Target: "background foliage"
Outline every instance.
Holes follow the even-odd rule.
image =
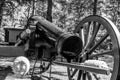
[[[118,29],[120,29],[120,1],[118,0],[96,0],[97,1],[96,5],[97,3],[96,10],[98,11],[94,11],[94,5],[95,0],[4,0],[0,0],[0,33],[3,38],[4,34],[4,32],[3,28],[7,27],[12,28],[10,27],[19,28],[24,28],[25,23],[26,25],[27,20],[30,16],[34,14],[35,15],[43,16],[45,18],[54,23],[60,27],[63,28],[68,31],[72,31],[74,28],[78,23],[80,21],[87,16],[95,14],[107,17],[110,19],[117,25]],[[5,39],[1,38],[2,41]]]

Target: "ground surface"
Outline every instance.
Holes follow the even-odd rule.
[[[52,69],[51,73],[52,73],[50,76],[49,72],[51,72],[49,70],[43,74],[41,75],[43,75],[42,78],[44,78],[39,80],[43,80],[49,80],[47,79],[51,76],[51,80],[68,80],[67,72],[67,68],[62,66],[56,65],[52,65],[52,66],[51,70]],[[6,76],[5,80],[31,80],[30,77],[30,75],[28,75],[24,77],[21,79],[22,78],[17,78],[16,76],[11,73],[10,73]],[[6,67],[8,65],[12,65],[12,61],[11,63],[12,59],[8,60],[10,59],[6,59],[2,58],[4,59],[0,59],[0,63],[1,65]],[[97,80],[110,80],[109,77],[110,79],[110,75],[107,76],[107,77],[103,75],[97,75],[99,79]],[[94,78],[91,80],[96,80]],[[110,64],[111,60],[109,63],[110,66],[111,62]]]
[[[67,74],[67,70],[66,72],[67,68],[62,66],[55,65],[53,67],[52,65],[52,70],[51,74],[52,72],[51,76],[51,80],[68,80]],[[5,80],[32,80],[28,77],[24,77],[23,79],[17,78],[16,79],[15,75],[13,75],[9,74],[6,78]],[[109,80],[110,77],[109,76],[107,77],[103,75],[97,75],[99,79],[100,80]],[[42,78],[44,78],[40,80],[48,80],[48,79],[50,75],[49,76],[49,71],[45,72],[47,73],[44,73]],[[76,80],[77,77],[73,78]],[[94,78],[91,80],[96,80]]]

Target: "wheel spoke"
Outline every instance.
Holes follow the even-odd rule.
[[[110,34],[105,34],[95,45],[87,52],[90,54],[103,42],[109,35]]]
[[[107,50],[109,51],[105,51],[101,53],[92,54],[88,57],[91,59],[91,58],[100,56],[108,54],[106,55],[112,55],[113,57],[113,50]]]
[[[90,40],[88,45],[86,45],[86,50],[88,48],[93,44],[97,34],[101,25],[102,24],[98,24],[97,27],[95,22],[92,24],[94,24],[92,36]]]
[[[67,68],[68,76],[69,80],[72,80],[70,68]]]
[[[90,80],[92,80],[92,77],[88,71],[87,73],[87,78]]]
[[[81,80],[81,79],[83,72],[84,71],[80,70],[79,71],[78,75],[77,80]]]
[[[86,80],[86,72],[84,72],[83,75],[82,79],[83,77],[83,80]]]
[[[99,80],[99,79],[96,74],[93,73],[94,78],[97,80]]]
[[[78,69],[75,69],[71,75],[72,78],[76,73],[77,73]]]
[[[81,29],[80,36],[82,40],[83,44],[84,47],[85,44],[85,36],[84,35],[85,33],[83,29]]]
[[[90,40],[92,28],[92,27],[91,23],[93,22],[88,22],[88,25],[85,30],[86,30],[85,39],[85,48],[87,46]]]

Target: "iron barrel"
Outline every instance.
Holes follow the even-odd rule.
[[[46,31],[53,36],[54,36],[55,40],[56,40],[55,45],[56,43],[57,52],[67,59],[68,60],[70,60],[74,58],[80,54],[82,50],[83,45],[82,41],[80,37],[73,33],[68,32],[64,30],[52,23],[48,21],[42,17],[38,16],[33,16],[32,18],[36,20],[37,21],[38,21],[37,25],[42,28]]]

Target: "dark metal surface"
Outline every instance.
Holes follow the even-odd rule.
[[[56,46],[55,44],[58,54],[60,54],[64,57],[69,61],[74,58],[78,55],[79,55],[82,50],[82,41],[80,37],[74,34],[68,32],[60,28],[54,24],[50,22],[39,16],[33,16],[33,20],[34,19],[39,22],[36,24],[38,27],[43,29],[47,32],[54,36],[56,40]]]

